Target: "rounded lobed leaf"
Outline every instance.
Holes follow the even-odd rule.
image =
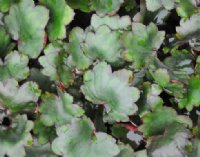
[[[115,156],[119,153],[119,149],[117,145],[115,143],[116,141],[110,136],[105,133],[99,132],[95,132],[93,123],[88,119],[88,118],[84,117],[81,119],[77,119],[73,121],[71,125],[67,125],[60,127],[62,128],[57,128],[57,132],[58,136],[53,142],[52,144],[52,148],[55,153],[59,155],[63,155],[65,157],[86,157],[84,156],[91,157],[111,157]]]
[[[5,17],[5,23],[7,28],[13,39],[18,41],[18,48],[20,52],[27,55],[31,58],[37,58],[41,52],[43,48],[44,39],[45,33],[44,29],[48,21],[49,17],[49,13],[47,9],[41,6],[35,6],[34,1],[32,0],[21,0],[20,2],[15,4],[11,6],[9,13],[10,14]]]
[[[87,71],[84,76],[84,84],[81,88],[82,91],[86,98],[87,99],[95,104],[104,105],[105,105],[106,111],[108,115],[112,120],[119,121],[127,121],[129,120],[128,116],[134,114],[137,110],[137,106],[133,103],[138,100],[139,96],[139,90],[134,87],[130,87],[127,82],[122,81],[122,80],[113,74],[110,66],[104,62],[97,64],[92,71]]]

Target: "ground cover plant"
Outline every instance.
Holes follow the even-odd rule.
[[[195,0],[0,0],[0,144],[0,157],[200,157],[200,39],[200,0]]]

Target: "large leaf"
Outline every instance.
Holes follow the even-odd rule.
[[[166,127],[167,127],[173,123],[175,122],[179,122],[190,126],[190,127],[192,126],[192,122],[191,121],[188,117],[184,116],[178,116],[175,110],[171,108],[164,107],[152,112],[147,114],[142,117],[144,124],[140,126],[139,130],[143,132],[145,137],[149,137],[154,135],[158,135],[163,133]]]
[[[33,123],[30,121],[28,121],[26,116],[24,115],[20,116],[19,114],[15,119],[13,119],[11,126],[7,128],[3,126],[0,126],[0,156],[3,157],[6,155],[7,155],[10,157],[24,157],[25,155],[25,150],[24,146],[27,146],[31,144],[32,142],[32,138],[30,132],[33,126]]]
[[[151,142],[150,145],[147,150],[148,150],[148,157],[186,157],[187,153],[185,149],[186,146],[190,144],[189,140],[190,136],[190,131],[183,126],[177,123],[175,123],[169,126],[168,127],[165,132],[164,135],[160,136],[154,137]]]
[[[29,111],[33,111],[34,108],[36,108],[36,102],[37,102],[41,92],[38,88],[38,86],[36,83],[32,82],[27,82],[22,85],[19,87],[18,83],[16,80],[12,79],[8,79],[8,80],[4,82],[0,82],[0,106],[10,110],[10,111],[15,113],[16,112]]]
[[[74,121],[71,125],[62,126],[62,127],[57,129],[57,132],[58,136],[54,141],[52,144],[52,148],[55,153],[59,155],[63,155],[65,157],[111,157],[115,156],[119,153],[119,149],[115,143],[115,140],[110,136],[105,133],[99,132],[95,132],[95,129],[93,124],[88,118],[84,117],[82,119],[78,119]]]
[[[37,58],[43,48],[44,38],[45,34],[44,29],[48,21],[48,10],[41,6],[35,6],[34,1],[32,0],[21,0],[20,2],[11,6],[9,13],[10,14],[5,17],[5,22],[8,29],[14,40],[17,40],[18,44],[18,47],[19,51],[27,55],[31,58]]]
[[[132,61],[135,68],[140,68],[145,65],[145,63],[148,58],[152,56],[155,56],[156,52],[156,51],[160,46],[162,43],[164,39],[165,33],[162,31],[158,31],[158,29],[155,24],[151,23],[150,25],[146,26],[140,23],[134,23],[133,26],[133,32],[131,32],[125,33],[122,39],[123,44],[126,50],[124,54],[124,58],[129,61]]]
[[[13,51],[6,56],[4,60],[5,60],[3,64],[0,58],[0,70],[2,75],[0,76],[0,80],[3,81],[4,81],[12,77],[18,80],[26,79],[27,78],[29,74],[28,61],[29,61],[27,56],[22,54],[20,54],[16,51]]]
[[[60,96],[59,97],[48,93],[42,96],[42,101],[40,109],[41,113],[42,111],[41,120],[45,126],[51,126],[55,124],[61,126],[59,125],[69,124],[73,118],[82,116],[84,112],[82,108],[75,104],[73,104],[73,97],[70,95],[69,94],[60,92]]]
[[[81,88],[82,91],[87,99],[95,104],[104,105],[105,105],[106,111],[111,119],[118,121],[128,121],[128,116],[134,114],[137,110],[137,106],[133,103],[138,100],[139,96],[139,94],[138,90],[134,87],[130,87],[127,82],[122,81],[122,80],[113,74],[112,73],[111,67],[104,62],[97,64],[92,71],[87,71],[84,76],[84,84]]]
[[[40,2],[49,8],[50,12],[50,21],[48,25],[48,33],[49,37],[51,40],[62,39],[66,37],[66,33],[65,26],[71,22],[74,16],[74,13],[72,9],[66,4],[65,0],[40,0]]]
[[[62,82],[67,86],[73,82],[73,76],[71,68],[67,65],[67,54],[63,48],[63,43],[59,43],[61,42],[57,43],[50,44],[45,48],[44,53],[45,55],[40,57],[39,59],[39,63],[43,66],[42,73],[47,76],[49,76],[52,81],[57,81],[57,82],[61,81]]]
[[[185,95],[184,94],[184,98],[180,100],[179,105],[180,108],[185,108],[189,111],[190,111],[194,108],[193,107],[197,106],[197,108],[200,104],[200,96],[199,98],[200,92],[200,77],[198,76],[193,76],[195,77],[191,77],[189,83],[187,87],[187,91]]]
[[[174,8],[175,4],[175,0],[146,0],[147,9],[150,11],[155,11],[159,9],[164,7],[165,9],[170,10]]]

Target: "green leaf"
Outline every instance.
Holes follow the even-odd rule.
[[[51,126],[55,124],[56,126],[60,126],[65,124],[69,124],[73,118],[79,117],[83,115],[84,112],[82,108],[75,104],[73,104],[73,97],[70,95],[66,93],[63,93],[59,92],[59,97],[49,93],[46,93],[46,94],[42,96],[42,101],[40,109],[41,113],[42,111],[41,120],[45,126]]]
[[[128,61],[132,61],[135,68],[140,68],[145,65],[146,60],[150,57],[156,55],[156,50],[159,49],[159,48],[163,41],[164,40],[165,32],[161,31],[158,31],[158,29],[155,24],[151,23],[150,25],[146,26],[140,23],[134,23],[133,26],[133,32],[130,32],[124,33],[124,35],[122,39],[122,42],[126,50],[124,54],[123,53],[124,59],[126,59]]]
[[[66,157],[111,157],[115,156],[119,153],[119,149],[117,145],[115,143],[116,141],[112,137],[105,133],[99,132],[95,132],[95,129],[93,124],[88,118],[84,117],[81,119],[74,120],[71,125],[66,125],[59,128],[57,130],[58,137],[56,138],[52,144],[52,148],[55,153],[59,155],[62,155]]]
[[[108,14],[112,14],[112,15],[116,13],[120,8],[120,7],[123,2],[123,0],[93,0],[92,3],[92,8],[94,8],[98,14],[103,15]]]
[[[28,121],[26,116],[24,115],[18,115],[17,117],[13,119],[11,126],[7,128],[3,126],[0,126],[0,156],[3,157],[6,155],[7,155],[10,157],[24,157],[25,155],[25,150],[24,146],[26,146],[30,145],[31,142],[32,144],[32,138],[30,132],[33,126],[33,123],[30,121]]]
[[[37,83],[42,91],[44,92],[47,91],[51,92],[56,91],[56,87],[52,84],[52,81],[50,81],[49,77],[46,76],[42,74],[40,70],[35,68],[31,68],[33,69],[30,69],[30,74],[28,80],[28,81],[32,81]]]
[[[0,26],[0,55],[1,57],[5,55],[10,51],[13,46],[12,46],[10,37],[6,31],[3,26]]]
[[[94,59],[99,59],[104,60],[110,63],[114,63],[119,62],[120,56],[120,54],[122,50],[120,42],[120,38],[121,34],[120,32],[110,30],[108,26],[100,26],[94,33],[92,32],[88,32],[86,36],[84,47],[85,51],[86,54]]]
[[[185,19],[188,18],[195,13],[197,9],[196,8],[196,1],[194,0],[178,0],[180,1],[179,4],[180,5],[177,9],[177,11],[178,15]]]
[[[155,11],[161,8],[166,8],[164,9],[170,10],[174,8],[175,4],[175,0],[146,0],[147,9],[150,11]]]
[[[33,110],[36,106],[36,102],[37,102],[41,92],[38,88],[38,86],[36,83],[32,82],[27,82],[22,85],[19,87],[18,83],[16,80],[12,79],[8,79],[8,80],[4,82],[0,82],[0,106],[10,110],[10,112],[17,113],[15,112],[33,111]]]
[[[87,99],[95,104],[101,105],[105,105],[105,108],[108,115],[112,120],[119,121],[127,121],[129,120],[128,116],[134,114],[137,110],[137,106],[133,103],[138,100],[139,96],[139,91],[134,87],[130,87],[127,82],[122,81],[122,80],[113,74],[110,66],[104,62],[97,64],[92,71],[87,71],[84,75],[84,85],[80,87],[82,91]]]
[[[74,14],[73,10],[66,4],[65,0],[40,0],[41,3],[47,7],[50,11],[50,19],[49,23],[47,27],[48,29],[48,33],[50,40],[63,39],[66,37],[66,31],[65,26],[67,25],[73,20]]]
[[[47,76],[49,76],[52,81],[56,81],[58,82],[60,81],[64,83],[64,85],[68,86],[69,85],[73,82],[73,75],[72,70],[67,64],[67,54],[63,48],[63,43],[61,42],[55,42],[57,43],[52,43],[47,46],[44,51],[44,53],[45,55],[40,57],[39,59],[39,63],[43,66],[42,73]]]
[[[11,5],[13,5],[13,4],[18,2],[21,0],[0,0],[0,11],[3,12],[3,13],[8,11]]]
[[[90,0],[66,0],[69,5],[74,9],[79,9],[85,12],[90,12],[91,10],[90,6],[91,6],[90,2],[92,1]]]
[[[48,21],[48,10],[43,7],[38,5],[36,7],[33,0],[21,0],[20,2],[11,6],[9,13],[10,14],[5,17],[5,22],[9,32],[12,36],[13,39],[18,41],[18,48],[20,52],[27,55],[31,58],[35,58],[39,55],[43,48],[44,38],[45,34],[44,29]]]
[[[103,25],[107,25],[111,30],[126,30],[131,27],[131,20],[129,16],[122,16],[122,17],[115,15],[117,16],[106,16],[102,17],[95,14],[92,17],[91,21],[91,25],[95,31],[96,30],[99,29],[97,28]]]
[[[166,65],[170,68],[174,70],[173,71],[174,73],[178,71],[185,73],[185,75],[190,75],[194,73],[193,67],[192,64],[191,64],[194,58],[190,52],[184,49],[182,50],[177,50],[172,53],[172,56],[165,58],[164,63]]]
[[[47,145],[38,145],[30,147],[26,147],[26,157],[57,157],[57,155],[56,155],[52,152],[50,144],[45,144]]]
[[[158,71],[157,69],[153,75],[153,77],[157,84],[158,83],[160,86],[165,87],[170,83],[170,77],[168,71],[165,69],[158,69]]]
[[[150,113],[146,114],[142,117],[144,123],[139,128],[139,130],[143,132],[145,137],[149,137],[155,135],[159,135],[163,133],[166,127],[167,127],[173,123],[175,122],[179,122],[184,124],[187,125],[192,126],[192,122],[191,121],[188,117],[182,116],[178,116],[176,112],[173,108],[164,107]]]
[[[29,61],[28,57],[22,54],[20,54],[16,51],[13,51],[6,56],[4,60],[5,60],[3,64],[0,58],[0,70],[2,73],[1,77],[0,75],[0,80],[3,81],[4,81],[10,78],[15,78],[17,80],[22,80],[27,78],[29,74],[28,61]]]
[[[147,148],[148,156],[149,157],[173,157],[171,156],[180,157],[185,157],[187,154],[185,150],[185,147],[189,144],[190,144],[189,140],[190,136],[190,131],[180,124],[176,123],[171,124],[173,125],[168,126],[168,127],[163,135],[152,138],[152,140],[149,147]]]
[[[149,82],[144,82],[143,85],[142,94],[138,102],[139,110],[139,114],[141,115],[145,114],[146,111],[155,110],[161,107],[162,107],[162,106],[164,102],[160,96],[159,97],[160,93],[161,95],[162,89],[159,85],[153,84],[152,84]]]
[[[200,96],[199,98],[200,92],[200,77],[198,76],[194,76],[190,78],[189,83],[187,87],[187,91],[184,96],[184,98],[180,100],[179,105],[180,108],[185,108],[189,111],[190,111],[196,106],[197,108],[200,104]]]
[[[121,144],[119,145],[120,151],[120,153],[115,157],[136,157],[132,148],[128,145]]]
[[[77,27],[70,32],[69,39],[69,43],[67,47],[67,50],[70,55],[69,58],[74,66],[79,69],[85,69],[89,67],[92,63],[92,59],[85,55],[85,54],[81,45],[82,45],[85,40],[85,33],[81,28]]]
[[[49,142],[52,142],[53,140],[56,136],[56,132],[55,128],[51,126],[52,127],[49,127],[43,124],[41,120],[42,119],[38,119],[34,122],[34,126],[33,131],[35,135],[38,135],[36,136],[38,140],[39,145],[40,144],[45,144]]]
[[[180,22],[180,26],[175,28],[177,29],[176,30],[178,34],[177,35],[179,38],[184,39],[189,39],[198,38],[200,37],[199,33],[200,35],[200,25],[199,27],[200,20],[200,14],[195,14],[191,16],[190,19],[186,20],[183,20],[183,18]]]

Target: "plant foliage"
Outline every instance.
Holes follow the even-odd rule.
[[[0,157],[144,157],[200,157],[200,0],[143,0],[139,1],[133,0],[0,0]]]

